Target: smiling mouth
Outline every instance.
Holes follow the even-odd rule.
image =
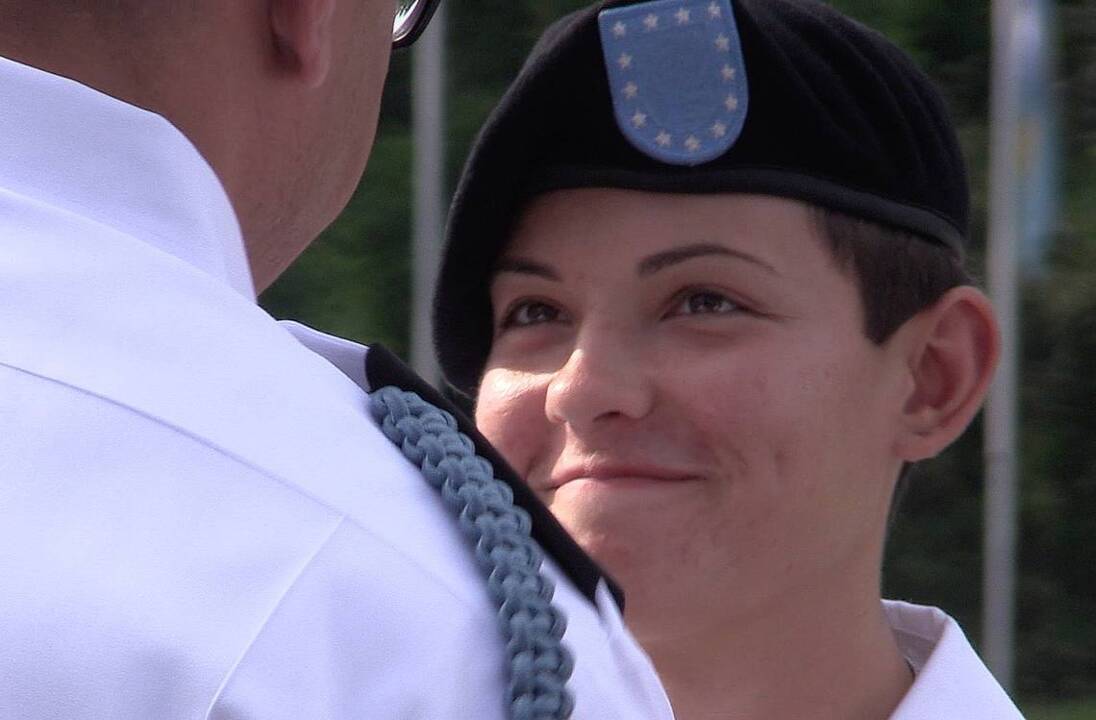
[[[635,468],[627,468],[576,469],[566,472],[552,478],[546,490],[553,491],[572,484],[580,484],[624,489],[674,485],[698,479],[696,476],[657,469]]]
[[[585,486],[609,489],[634,490],[649,488],[655,488],[670,487],[680,485],[686,479],[668,480],[663,478],[615,476],[609,477],[577,478],[557,488],[570,487],[579,488]]]

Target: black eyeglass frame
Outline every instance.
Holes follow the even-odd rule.
[[[416,10],[417,15],[412,22],[410,27],[402,36],[393,38],[393,48],[398,49],[408,47],[416,41],[422,34],[425,30],[434,14],[441,0],[423,0]]]

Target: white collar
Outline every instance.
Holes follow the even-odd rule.
[[[884,610],[900,649],[916,672],[915,682],[892,715],[890,720],[948,720],[960,718],[964,720],[1022,720],[1021,714],[981,661],[956,622],[938,608],[884,600]]]
[[[213,452],[247,465],[271,480],[338,512],[434,576],[467,602],[485,602],[472,555],[452,540],[451,519],[432,489],[374,424],[363,389],[366,348],[290,325],[279,325],[257,305],[239,281],[247,277],[238,230],[223,193],[208,167],[176,131],[159,119],[66,81],[6,62],[0,69],[0,139],[29,143],[10,159],[0,148],[0,365],[70,389],[71,402],[108,402],[148,421],[131,427],[152,437],[167,432],[193,440],[194,452]],[[171,472],[189,472],[182,457],[165,459]],[[16,404],[26,410],[33,434],[34,395]],[[225,493],[248,492],[247,485],[225,483]]]
[[[3,130],[3,151],[0,155],[0,189],[34,198],[55,207],[103,223],[166,252],[223,281],[252,301],[256,297],[238,222],[225,190],[208,164],[183,134],[162,117],[128,104],[72,80],[0,57],[0,126]]]
[[[0,363],[101,397],[198,438],[279,477],[338,476],[347,467],[365,467],[384,437],[359,437],[372,424],[364,410],[363,390],[256,307],[239,228],[227,197],[209,166],[182,134],[163,119],[69,80],[0,58],[0,236],[5,240],[0,272]],[[362,363],[366,348],[353,346]]]

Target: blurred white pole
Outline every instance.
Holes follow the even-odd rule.
[[[1017,434],[1018,322],[1017,263],[1020,231],[1019,190],[1021,126],[1020,119],[1020,70],[1016,48],[1017,21],[1023,0],[992,0],[993,57],[990,115],[991,125],[989,227],[987,262],[988,289],[1001,321],[1002,357],[986,408],[984,448],[985,464],[983,603],[983,655],[991,671],[1006,689],[1010,689],[1013,681],[1017,524]]]
[[[412,87],[414,160],[412,182],[413,200],[411,363],[420,376],[433,383],[440,377],[432,342],[431,303],[441,250],[446,208],[445,179],[445,59],[446,2],[441,2],[427,30],[414,44]]]

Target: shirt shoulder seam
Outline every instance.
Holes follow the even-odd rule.
[[[269,611],[259,624],[254,634],[242,649],[235,662],[226,672],[218,688],[212,698],[204,718],[208,720],[217,707],[228,687],[250,655],[255,645],[266,631],[289,595],[298,587],[308,571],[314,567],[317,560],[330,545],[334,537],[345,528],[351,528],[363,532],[368,532],[350,519],[342,515],[287,585]],[[467,606],[465,599],[451,589],[447,583],[438,579],[428,570],[412,559],[408,558],[416,569],[428,577],[436,581],[438,587],[442,589],[462,606]],[[407,557],[401,550],[382,540],[385,546],[397,554]]]
[[[305,574],[313,565],[317,559],[346,521],[343,515],[334,525],[301,566],[273,604],[266,615],[258,625],[254,633],[242,649],[232,666],[228,669],[213,696],[203,718],[209,718],[223,695],[225,690],[239,668],[248,656],[255,644],[262,635],[289,594],[297,585]]]
[[[76,393],[91,397],[127,412],[149,423],[167,430],[251,470],[268,481],[281,485],[303,499],[361,527],[359,523],[348,517],[344,511],[314,496],[296,484],[247,459],[225,447],[198,433],[110,397],[86,388],[25,368],[13,365],[0,360],[0,368],[6,368],[68,389]],[[368,528],[362,527],[363,531],[369,532]]]
[[[304,501],[324,510],[337,519],[340,526],[344,523],[348,524],[403,558],[461,602],[466,602],[448,581],[438,575],[390,540],[380,535],[342,510],[314,496],[296,484],[242,457],[198,434],[111,398],[73,384],[0,361],[0,368],[7,368],[60,386],[107,403],[126,411],[148,422],[159,426],[188,439],[203,447],[255,472],[268,482],[275,483],[285,488]]]

